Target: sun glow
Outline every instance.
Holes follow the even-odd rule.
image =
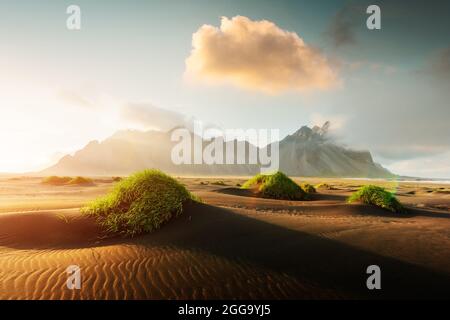
[[[80,148],[93,139],[104,139],[119,128],[120,119],[114,105],[106,112],[101,112],[101,108],[90,109],[81,107],[62,99],[57,93],[58,89],[39,85],[38,83],[16,79],[0,79],[0,86],[2,94],[0,96],[0,145],[2,149],[0,160],[0,172],[10,172],[19,173],[40,170],[54,163],[64,154],[73,152]]]

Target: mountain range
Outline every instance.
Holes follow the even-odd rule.
[[[249,153],[254,152],[272,150],[272,145],[266,146],[262,150],[246,141],[231,140],[224,143],[224,154],[229,150],[234,150],[234,160],[238,149],[245,147],[247,164],[174,164],[171,158],[171,152],[176,143],[171,140],[171,132],[151,131],[136,131],[128,130],[118,132],[101,142],[97,141],[92,141],[83,148],[72,155],[67,155],[63,157],[54,165],[44,170],[39,174],[50,175],[81,175],[98,176],[127,175],[133,172],[147,168],[156,168],[168,173],[180,175],[204,175],[208,176],[229,175],[237,176],[246,175],[253,175],[260,172],[260,164],[249,164]],[[292,176],[341,177],[356,177],[385,178],[394,176],[386,169],[374,162],[370,152],[354,150],[339,144],[329,137],[328,131],[329,123],[327,122],[321,127],[315,126],[311,128],[303,125],[299,130],[279,141],[279,169],[285,173]],[[203,148],[212,142],[209,140],[200,139]]]

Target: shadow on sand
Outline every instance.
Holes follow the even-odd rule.
[[[374,253],[319,236],[289,229],[239,214],[227,209],[204,204],[192,204],[187,207],[184,214],[154,233],[132,239],[126,239],[118,237],[97,242],[87,242],[86,238],[99,233],[92,220],[83,219],[66,222],[34,214],[21,216],[19,221],[3,217],[0,238],[2,245],[17,248],[34,248],[37,242],[43,247],[50,247],[54,245],[65,248],[82,248],[118,244],[137,245],[147,247],[170,247],[204,252],[234,261],[244,261],[253,265],[288,275],[306,283],[315,283],[321,288],[335,292],[337,296],[343,296],[351,298],[450,298],[450,275]],[[367,275],[366,268],[370,265],[378,265],[382,271],[381,290],[368,290],[366,286]],[[304,297],[300,291],[290,297],[294,299]],[[60,228],[57,234],[51,234]],[[21,229],[20,234],[13,233]]]
[[[351,214],[367,216],[374,216],[392,218],[401,218],[426,217],[450,219],[450,213],[446,213],[441,211],[421,209],[411,207],[407,207],[406,213],[394,213],[374,206],[356,203],[352,204],[347,203],[348,196],[340,194],[326,193],[317,192],[319,193],[310,194],[310,200],[304,201],[292,201],[269,199],[264,199],[257,196],[252,190],[231,187],[214,190],[214,192],[236,197],[241,197],[242,201],[233,200],[232,203],[241,202],[248,206],[265,210],[271,210],[275,211],[286,210],[291,213],[295,211],[306,212],[309,214],[319,213],[323,214],[323,208],[311,206],[310,204],[317,204],[321,202],[330,209],[346,206],[345,214]],[[261,199],[259,203],[246,201],[245,198],[249,199],[256,198]],[[334,203],[324,203],[323,201],[336,202]],[[267,203],[263,202],[264,200],[271,201]],[[296,202],[300,203],[295,206]]]
[[[256,265],[293,276],[300,280],[305,279],[317,283],[322,287],[333,290],[343,295],[353,298],[450,298],[450,275],[373,253],[342,243],[314,235],[288,229],[235,213],[229,210],[202,204],[191,207],[186,214],[154,234],[136,239],[137,243],[144,245],[174,246],[191,250],[200,250],[232,260],[245,260]],[[369,291],[366,286],[367,275],[365,270],[370,265],[379,265],[382,273],[382,289]],[[302,298],[300,295],[291,298]]]

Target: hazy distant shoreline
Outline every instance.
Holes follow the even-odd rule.
[[[349,180],[359,180],[380,181],[396,181],[404,183],[418,183],[429,184],[427,183],[436,184],[450,184],[450,179],[444,178],[425,178],[403,177],[399,177],[395,179],[383,178],[350,178],[344,177],[340,179]]]

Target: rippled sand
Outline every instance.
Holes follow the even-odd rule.
[[[354,186],[346,180],[334,190],[320,191],[313,201],[305,202],[280,201],[257,198],[244,194],[234,187],[241,180],[231,179],[225,181],[225,186],[212,185],[213,179],[183,179],[190,190],[202,197],[205,204],[189,206],[183,215],[155,233],[131,239],[105,237],[93,221],[79,214],[78,208],[83,202],[106,192],[111,183],[99,181],[94,187],[54,187],[42,186],[37,179],[0,180],[0,229],[0,299],[221,299],[226,298],[249,299],[275,298],[279,299],[314,298],[418,298],[450,298],[450,213],[445,207],[449,202],[448,193],[428,192],[423,187],[405,186],[399,188],[400,199],[410,207],[410,214],[401,217],[366,205],[347,205],[344,200]],[[382,291],[369,291],[366,287],[366,267],[372,264],[380,265],[382,272]],[[80,265],[82,285],[80,290],[69,290],[66,285],[67,277],[66,268],[70,265]]]

